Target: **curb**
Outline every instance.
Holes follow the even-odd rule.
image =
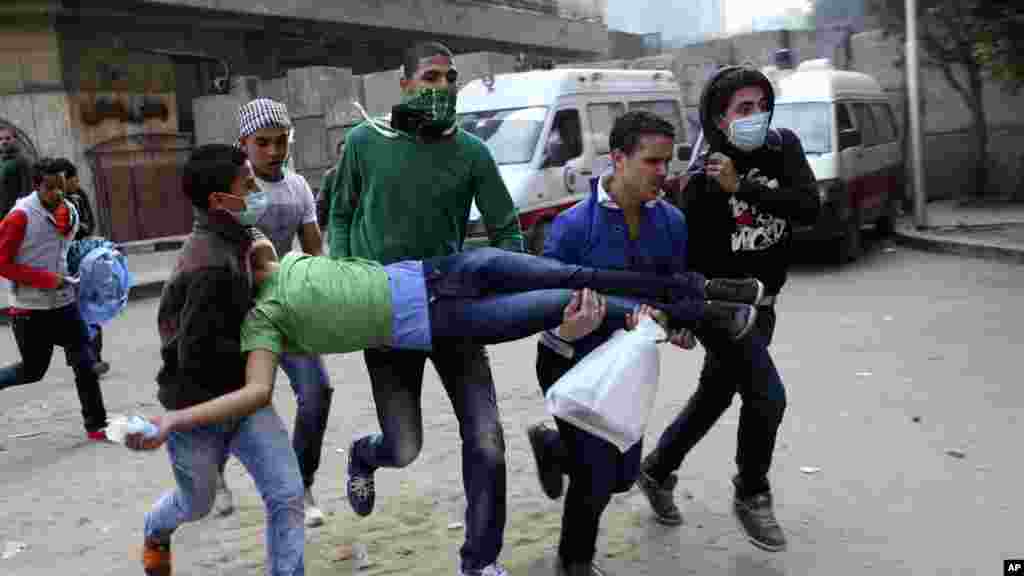
[[[1024,248],[1018,248],[943,238],[913,232],[903,229],[894,230],[893,238],[897,243],[918,250],[991,260],[1020,265],[1024,265]]]

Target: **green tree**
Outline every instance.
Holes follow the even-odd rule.
[[[979,196],[984,194],[989,184],[989,134],[983,92],[986,78],[997,80],[1008,91],[1018,91],[1024,82],[1024,48],[1021,36],[1024,32],[1024,4],[1019,0],[918,0],[918,43],[922,65],[932,66],[940,70],[950,87],[960,95],[972,118],[971,131],[972,174],[973,190],[961,191],[959,201],[966,201],[968,195]],[[868,11],[879,17],[886,33],[905,41],[906,23],[906,0],[868,0]]]

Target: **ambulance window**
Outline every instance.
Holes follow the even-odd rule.
[[[864,146],[874,146],[883,142],[867,103],[855,103],[854,107],[862,136]]]
[[[839,147],[840,151],[861,145],[861,134],[853,122],[853,115],[850,108],[851,105],[846,103],[837,103],[836,106]]]
[[[614,121],[625,113],[625,106],[620,102],[610,102],[589,104],[587,108],[588,117],[590,122],[590,128],[595,148],[595,154],[606,154],[610,152],[609,140]]]
[[[630,110],[644,110],[656,114],[672,124],[675,132],[675,138],[677,142],[685,142],[685,128],[679,106],[678,102],[674,100],[661,100],[657,101],[630,102]]]
[[[582,155],[583,151],[582,142],[582,132],[579,112],[575,109],[564,109],[557,112],[549,134],[547,146],[549,151],[555,151],[558,147],[557,154],[548,154],[556,159],[555,165],[563,165],[567,161]]]
[[[875,122],[880,134],[880,138],[882,142],[893,142],[897,140],[897,131],[892,116],[891,110],[888,104],[872,104],[871,107]]]

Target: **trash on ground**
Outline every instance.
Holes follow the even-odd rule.
[[[966,457],[966,453],[964,451],[957,449],[949,449],[944,452],[949,456],[960,459],[964,459]]]
[[[800,471],[805,474],[815,474],[820,472],[821,468],[813,466],[800,466]]]
[[[916,423],[920,423],[922,420],[923,419],[919,416],[913,416],[912,418],[912,422]]]
[[[0,558],[7,560],[12,558],[21,552],[27,549],[29,547],[26,543],[14,541],[9,541],[5,543],[2,555]]]
[[[448,529],[451,530],[455,530],[460,529],[464,526],[462,522],[455,522],[448,524]]]
[[[861,377],[869,377],[873,375],[874,374],[870,371],[861,371],[856,373],[856,376]]]
[[[37,431],[35,432],[30,432],[15,434],[8,436],[12,439],[20,439],[29,438],[45,434],[45,431]]]

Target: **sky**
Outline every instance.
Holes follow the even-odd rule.
[[[695,7],[699,5],[700,0],[647,0],[645,9],[637,10],[637,0],[607,0],[607,19],[610,28],[636,33],[646,33],[661,32],[665,36],[670,38],[682,32],[686,25],[684,18],[700,18],[703,14],[695,13]],[[726,32],[749,29],[751,17],[778,14],[791,7],[802,7],[808,5],[808,0],[722,0],[725,12]],[[672,14],[679,15],[677,19],[664,17]]]

